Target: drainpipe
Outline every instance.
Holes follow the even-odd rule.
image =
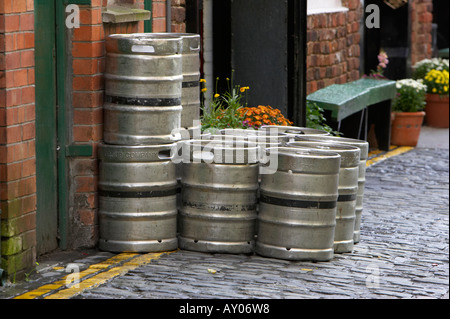
[[[4,286],[6,282],[6,272],[2,269],[0,267],[0,286]],[[0,262],[1,260],[1,208],[0,210]]]
[[[171,32],[171,0],[166,0],[166,32]]]

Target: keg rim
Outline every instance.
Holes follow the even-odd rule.
[[[129,34],[112,34],[108,36],[108,38],[115,39],[129,39],[133,40],[152,39],[181,39],[179,38],[181,37],[171,33],[163,34],[165,33],[133,33]],[[152,35],[154,36],[149,36]]]
[[[341,155],[341,167],[353,167],[358,166],[360,161],[361,151],[359,147],[353,145],[328,142],[306,141],[294,141],[286,143],[286,147],[293,147],[303,149],[323,150],[324,151],[335,152]]]
[[[274,128],[278,130],[279,133],[283,133],[290,136],[297,135],[303,136],[306,135],[322,135],[326,136],[330,135],[330,133],[326,131],[322,130],[305,127],[291,126],[269,125],[263,125],[259,128],[262,130],[270,130],[270,128]],[[307,133],[298,133],[295,131],[305,132],[309,132],[309,134]],[[315,132],[316,134],[313,133]]]
[[[266,149],[266,153],[267,152],[275,151],[275,154],[280,154],[286,156],[297,157],[295,158],[304,157],[319,157],[323,158],[325,156],[328,158],[340,158],[341,156],[339,153],[331,151],[321,150],[317,150],[309,148],[302,149],[300,148],[284,146],[279,147],[271,147]]]
[[[176,32],[166,32],[168,33],[160,32],[156,32],[154,33],[135,33],[138,34],[143,34],[151,36],[154,35],[167,35],[167,34],[185,38],[191,38],[189,37],[196,38],[200,38],[200,34],[195,33],[183,32],[178,33]]]
[[[360,148],[356,146],[348,144],[340,143],[335,144],[330,141],[302,141],[296,140],[298,141],[290,141],[286,143],[287,148],[288,147],[295,147],[316,148],[320,150],[330,151],[334,151],[338,152],[339,151],[360,152]],[[301,145],[296,145],[298,144],[303,144]]]
[[[242,140],[226,140],[222,141],[216,140],[190,139],[192,140],[188,140],[180,141],[177,147],[177,151],[182,148],[182,152],[186,151],[191,162],[199,162],[211,164],[255,164],[259,163],[258,154],[260,151],[260,147],[255,143]],[[188,150],[184,150],[184,145],[188,145]]]
[[[233,139],[227,140],[228,139],[222,140],[217,140],[211,139],[213,140],[201,139],[192,139],[188,140],[180,141],[185,143],[194,144],[199,143],[201,147],[206,146],[212,143],[213,144],[217,144],[218,146],[219,147],[214,147],[214,149],[222,150],[233,149],[237,150],[253,148],[256,150],[258,147],[256,143],[250,141],[234,139],[234,136]],[[248,147],[241,147],[241,145],[236,146],[235,148],[235,144],[241,144],[248,145]],[[229,142],[233,143],[233,147],[232,145],[230,148]]]
[[[342,144],[348,144],[358,146],[361,150],[361,159],[367,159],[368,155],[369,147],[369,142],[362,140],[354,138],[334,136],[332,135],[326,136],[318,135],[314,135],[298,135],[293,137],[295,141],[300,141],[304,140],[311,141],[329,141]]]

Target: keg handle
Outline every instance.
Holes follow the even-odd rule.
[[[154,46],[146,45],[133,45],[131,49],[132,52],[141,53],[155,53],[155,49]]]
[[[200,49],[200,44],[199,44],[195,47],[190,46],[189,48],[190,50],[196,52],[194,51],[199,51]]]
[[[162,160],[171,160],[172,158],[171,154],[171,150],[169,149],[167,150],[163,150],[158,153],[158,158]]]

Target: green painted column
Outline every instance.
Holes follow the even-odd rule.
[[[152,11],[152,0],[145,0],[144,3],[144,9],[152,12],[149,20],[145,20],[144,23],[144,32],[148,33],[152,32],[152,22],[153,20],[152,16],[153,12]]]

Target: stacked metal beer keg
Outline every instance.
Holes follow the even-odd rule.
[[[184,38],[188,38],[189,47],[198,54],[199,48],[199,36],[192,34],[176,34],[172,33],[158,34],[117,34],[109,36],[106,41],[105,104],[104,102],[104,144],[99,145],[99,249],[116,252],[153,252],[173,250],[178,247],[177,230],[177,205],[176,201],[177,185],[176,167],[171,158],[171,151],[176,143],[182,139],[180,130],[183,117],[183,85],[198,90],[199,75],[195,79],[193,68],[199,68],[195,64],[187,69],[190,74],[183,78],[183,58]],[[199,103],[195,105],[195,93],[189,92],[186,123],[200,114]]]
[[[328,261],[337,253],[351,252],[355,243],[359,242],[366,159],[368,155],[368,142],[331,136],[326,132],[309,128],[286,126],[263,126],[258,131],[246,130],[223,130],[214,134],[200,135],[199,51],[200,35],[177,33],[110,35],[106,41],[105,101],[104,106],[104,143],[99,146],[99,249],[115,252],[156,252],[173,250],[177,248],[214,253],[255,253],[268,257],[292,260]],[[182,162],[174,160],[174,156],[182,155]]]

